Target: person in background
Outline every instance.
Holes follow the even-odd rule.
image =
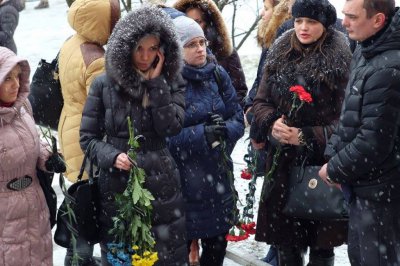
[[[309,266],[334,266],[334,247],[342,244],[346,241],[347,221],[325,221],[300,219],[288,216],[282,213],[288,194],[288,180],[292,167],[301,165],[307,157],[306,165],[321,165],[325,162],[324,151],[326,145],[325,130],[329,136],[338,122],[351,59],[351,53],[344,34],[331,28],[336,20],[336,9],[326,0],[296,0],[292,8],[292,15],[295,19],[295,28],[287,31],[273,43],[268,52],[263,76],[253,105],[254,117],[249,136],[258,144],[268,143],[267,162],[267,173],[271,169],[272,161],[276,150],[280,147],[282,151],[281,155],[276,161],[276,168],[270,180],[264,180],[263,188],[266,192],[260,200],[255,239],[276,246],[278,250],[279,265],[299,266],[304,264],[304,251],[310,246]],[[290,116],[293,100],[290,86],[301,85],[312,96],[312,103],[304,105]]]
[[[18,57],[8,48],[0,47],[0,148],[1,152],[0,171],[0,206],[1,210],[0,229],[0,265],[17,266],[41,265],[48,266],[53,265],[52,258],[52,237],[49,216],[49,210],[36,173],[37,168],[47,172],[63,172],[59,168],[49,162],[53,156],[59,156],[59,154],[51,155],[49,145],[44,141],[40,140],[32,115],[32,110],[28,100],[30,68],[27,60]]]
[[[260,58],[257,70],[257,74],[252,87],[249,93],[245,99],[244,111],[246,115],[247,123],[251,124],[253,115],[252,108],[253,101],[263,74],[263,68],[265,64],[265,61],[269,48],[276,39],[276,33],[280,26],[291,17],[290,11],[293,0],[264,0],[264,8],[260,11],[261,19],[259,23],[257,35],[257,39],[258,45],[262,48],[262,52]]]
[[[49,0],[40,0],[38,5],[33,8],[35,9],[40,9],[49,8]]]
[[[5,47],[11,50],[17,54],[17,48],[14,39],[14,34],[19,22],[19,13],[25,8],[24,2],[17,0],[1,0],[0,3],[0,46]]]
[[[207,41],[201,27],[192,19],[181,15],[173,20],[180,38],[180,43],[183,48],[184,67],[181,73],[187,82],[185,96],[185,114],[184,127],[179,134],[169,139],[169,148],[180,170],[183,195],[185,203],[186,221],[189,248],[193,240],[201,239],[202,253],[200,259],[200,265],[207,265],[222,266],[226,252],[227,242],[225,238],[235,217],[232,218],[234,205],[234,185],[229,176],[229,171],[233,171],[233,166],[230,155],[238,139],[244,135],[244,125],[242,109],[236,100],[236,94],[228,74],[212,57],[207,56]],[[224,155],[228,157],[226,166],[222,165]],[[216,77],[215,71],[219,71],[220,81]],[[221,146],[225,145],[225,149]]]
[[[220,11],[214,1],[210,0],[179,0],[174,3],[173,7],[182,12],[186,13],[187,16],[195,20],[202,28],[209,43],[208,47],[216,58],[219,65],[223,67],[229,75],[237,94],[237,99],[242,107],[244,104],[244,98],[246,97],[248,90],[244,74],[239,56],[236,50],[232,47],[232,43],[224,20]]]
[[[101,225],[101,243],[102,265],[109,265],[106,256],[108,249],[106,244],[114,241],[114,236],[108,232],[113,226],[112,218],[116,215],[115,195],[124,192],[129,178],[129,171],[133,165],[127,155],[128,150],[129,131],[127,118],[131,116],[135,136],[143,135],[137,154],[137,166],[143,169],[146,174],[145,188],[151,192],[155,199],[151,201],[152,207],[152,232],[155,238],[155,249],[158,255],[157,265],[188,265],[188,257],[186,241],[185,217],[179,172],[166,144],[166,138],[178,134],[182,129],[184,118],[184,81],[181,76],[182,58],[177,36],[172,22],[168,15],[156,6],[146,6],[127,13],[117,24],[107,44],[106,59],[106,72],[95,79],[92,83],[84,109],[80,130],[80,144],[84,151],[93,140],[90,156],[99,169],[99,190],[101,213],[99,218]]]
[[[348,254],[351,265],[377,265],[388,266],[400,265],[400,164],[399,160],[400,142],[400,92],[400,11],[395,6],[395,0],[346,0],[343,9],[343,23],[351,39],[360,42],[354,53],[350,75],[339,124],[330,141],[325,153],[330,159],[321,169],[319,174],[326,183],[341,187],[350,204],[349,216]]]
[[[258,89],[258,87],[262,77],[265,61],[269,48],[275,40],[277,29],[286,21],[291,17],[289,12],[293,0],[265,0],[263,9],[260,11],[261,19],[258,26],[257,39],[258,44],[262,49],[262,51],[258,66],[256,78],[251,89],[245,99],[244,111],[246,115],[245,117],[247,124],[251,124],[253,117],[252,105]],[[264,176],[265,172],[265,164],[267,147],[257,147],[257,143],[250,141],[250,151],[255,155],[251,154],[252,158],[256,158],[255,165],[257,174]],[[272,244],[267,254],[262,260],[274,266],[278,266],[278,258],[276,249]]]
[[[69,181],[76,182],[83,159],[84,155],[79,144],[79,129],[81,121],[83,108],[86,101],[90,86],[93,80],[105,70],[104,65],[104,55],[105,51],[103,47],[107,42],[110,36],[116,22],[120,16],[119,0],[76,0],[68,11],[68,21],[70,25],[76,32],[61,46],[59,57],[59,77],[64,103],[58,127],[58,134],[60,146],[67,166],[67,170],[65,175]],[[92,257],[93,249],[85,240],[78,238],[78,253],[82,260],[82,265],[96,265]],[[68,248],[65,260],[65,266],[70,265],[70,261],[72,257],[72,248]],[[84,178],[87,178],[86,173]]]

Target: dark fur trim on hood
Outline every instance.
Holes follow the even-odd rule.
[[[162,73],[168,83],[172,83],[179,80],[182,63],[182,54],[177,35],[172,21],[167,14],[157,7],[153,6],[146,6],[130,12],[118,21],[109,40],[105,57],[106,63],[106,73],[120,85],[123,91],[135,98],[141,99],[144,91],[142,84],[143,79],[139,73],[134,69],[132,61],[132,52],[141,38],[149,34],[154,34],[160,37],[160,44],[164,49],[165,60]]]
[[[307,86],[311,93],[317,92],[312,90],[320,88],[320,84],[323,82],[332,90],[338,89],[337,78],[348,76],[349,67],[351,58],[351,52],[346,38],[344,34],[333,29],[329,28],[327,32],[326,38],[322,47],[322,54],[320,51],[312,52],[309,46],[309,53],[302,60],[298,61],[294,59],[300,57],[299,52],[292,50],[288,56],[286,53],[290,48],[292,35],[295,29],[289,30],[276,40],[270,49],[267,57],[265,70],[274,83],[279,84],[278,88],[282,88],[282,94],[286,94],[290,97],[289,87],[297,84]],[[307,54],[307,48],[303,51]]]
[[[224,20],[220,11],[215,3],[211,0],[179,0],[174,4],[174,8],[182,12],[186,13],[187,9],[194,7],[201,9],[205,13],[208,26],[205,32],[206,37],[210,42],[210,48],[217,58],[219,60],[220,60],[231,55],[233,51],[233,46]]]

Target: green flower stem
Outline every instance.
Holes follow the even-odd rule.
[[[77,245],[77,241],[78,233],[76,230],[71,230],[74,228],[69,228],[69,230],[71,234],[71,239],[72,253],[71,266],[79,266],[82,259],[78,254],[76,246]],[[50,127],[44,128],[46,127],[39,126],[39,128],[43,137],[50,147],[54,147],[52,149],[57,149],[57,140],[52,134]],[[67,215],[69,225],[77,224],[77,220],[74,212],[69,201],[67,199],[66,202],[66,212],[61,215]],[[64,181],[63,183],[62,181],[61,188],[66,194],[67,190],[67,189]],[[55,151],[53,150],[52,152],[56,152],[56,150]]]
[[[229,165],[229,162],[232,162],[226,151],[226,143],[224,140],[220,139],[221,146],[222,150],[222,168],[227,174],[230,187],[232,191],[233,202],[232,214],[233,218],[232,221],[230,221],[232,225],[235,225],[235,220],[238,220],[239,214],[239,209],[237,208],[237,204],[238,200],[240,202],[237,191],[234,184],[234,175],[232,170]]]
[[[264,178],[264,182],[273,182],[273,176],[277,166],[281,153],[281,147],[279,146],[276,150],[274,154],[272,164],[270,169]],[[263,202],[265,198],[266,190],[267,185],[263,185],[263,187],[261,193],[261,201]]]
[[[142,257],[145,251],[153,251],[155,243],[154,237],[151,232],[151,221],[152,207],[151,202],[154,198],[150,191],[143,187],[145,182],[146,176],[144,170],[136,166],[137,152],[140,146],[138,140],[138,138],[142,136],[135,137],[131,119],[128,117],[129,139],[128,143],[130,148],[127,153],[133,164],[129,177],[127,186],[124,192],[115,196],[115,202],[117,209],[117,215],[113,219],[113,227],[109,233],[115,235],[116,243],[124,243],[126,248],[139,247],[136,251],[137,254]]]

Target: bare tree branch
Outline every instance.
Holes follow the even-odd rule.
[[[235,33],[235,28],[236,16],[237,8],[236,1],[232,3],[233,5],[233,9],[232,24],[231,23],[232,27],[231,29],[232,43],[233,47],[235,47],[235,38],[233,37]]]
[[[258,24],[259,18],[256,18],[251,27],[245,32],[242,34],[246,34],[245,35],[241,40],[237,46],[234,48],[237,50],[239,50],[244,43],[250,35],[251,34],[254,29],[255,31],[255,29]]]

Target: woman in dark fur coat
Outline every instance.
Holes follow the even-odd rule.
[[[309,265],[334,265],[334,255],[333,248],[346,242],[347,222],[339,221],[324,221],[296,219],[282,214],[288,194],[287,186],[290,173],[293,166],[301,164],[307,155],[307,165],[323,165],[326,161],[323,155],[326,143],[324,129],[330,136],[338,121],[347,81],[351,54],[344,35],[331,27],[336,20],[336,9],[326,0],[297,0],[292,9],[292,14],[295,19],[295,29],[287,32],[273,44],[267,57],[263,77],[253,105],[255,123],[251,128],[250,137],[260,143],[268,143],[267,172],[271,169],[272,159],[277,147],[282,147],[282,152],[271,180],[264,180],[263,190],[268,191],[261,200],[258,213],[256,240],[265,242],[278,246],[279,264],[292,266],[303,265],[303,253],[310,246]],[[302,85],[311,95],[313,100],[311,104],[306,103],[293,115],[288,117],[292,106],[293,98],[289,88],[296,85]]]
[[[184,117],[184,82],[180,74],[182,61],[180,45],[171,20],[166,13],[156,7],[144,7],[129,13],[117,23],[109,40],[105,57],[106,65],[106,73],[100,76],[93,81],[84,109],[80,131],[80,143],[83,150],[87,149],[90,142],[95,141],[89,156],[100,169],[99,180],[100,208],[102,265],[109,265],[106,257],[107,249],[106,244],[114,241],[114,236],[108,233],[113,226],[112,217],[116,215],[115,194],[124,192],[132,165],[127,155],[129,134],[127,116],[132,118],[135,136],[143,135],[137,155],[137,165],[145,170],[146,176],[145,187],[156,197],[152,202],[152,232],[155,238],[155,247],[159,258],[156,265],[188,265],[188,257],[186,239],[185,220],[179,172],[166,146],[166,137],[178,134],[182,128]]]
[[[178,10],[185,13],[189,17],[195,20],[202,28],[209,43],[209,47],[208,47],[216,58],[218,63],[226,70],[230,77],[233,85],[236,91],[238,101],[243,108],[244,104],[244,98],[246,97],[248,89],[246,83],[245,77],[239,56],[236,50],[233,48],[225,22],[220,11],[214,1],[210,0],[179,0],[175,2],[174,7]]]

